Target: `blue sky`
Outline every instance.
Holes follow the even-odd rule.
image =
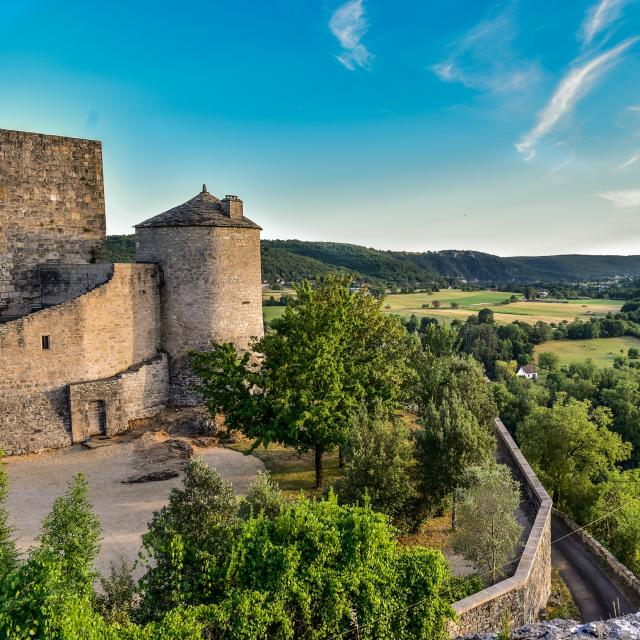
[[[0,7],[0,126],[103,140],[109,233],[127,233],[133,224],[193,197],[205,181],[213,194],[236,193],[245,200],[245,212],[264,227],[264,237],[348,242],[381,248],[414,250],[473,249],[504,255],[532,255],[558,253],[640,253],[640,31],[640,0],[524,0],[511,2],[403,0],[211,0],[155,1],[4,0]]]

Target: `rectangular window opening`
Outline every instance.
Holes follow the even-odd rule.
[[[49,350],[50,348],[50,336],[48,335],[42,335],[41,338],[42,349],[45,350]]]

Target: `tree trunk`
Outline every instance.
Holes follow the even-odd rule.
[[[315,488],[318,489],[321,487],[323,478],[323,450],[320,445],[316,445],[315,450],[315,467],[316,481]]]
[[[346,457],[345,453],[344,448],[343,446],[339,446],[338,450],[339,462],[339,468],[344,468],[346,463]]]
[[[451,522],[452,530],[455,531],[457,527],[457,508],[456,491],[454,490],[452,494],[452,501]]]

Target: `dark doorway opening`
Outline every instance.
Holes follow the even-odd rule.
[[[88,415],[89,431],[88,436],[102,435],[106,435],[106,413],[104,401],[99,400],[90,402]]]

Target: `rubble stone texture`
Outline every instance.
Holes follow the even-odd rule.
[[[640,614],[636,613],[627,616],[606,621],[583,624],[574,621],[556,620],[528,625],[511,632],[511,640],[640,640]],[[488,634],[474,634],[463,636],[458,640],[498,640],[499,636],[496,632]]]
[[[62,263],[76,264],[101,262],[104,258],[105,240],[105,210],[101,142],[0,129],[0,317],[20,316],[40,306],[40,295],[38,265]]]

